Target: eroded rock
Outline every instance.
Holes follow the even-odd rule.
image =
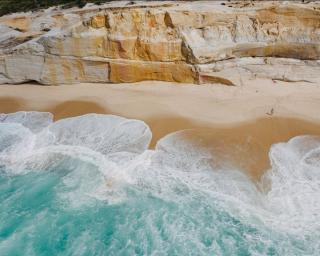
[[[32,80],[47,84],[87,82],[135,82],[145,80],[157,80],[190,83],[220,83],[228,85],[241,85],[241,76],[262,77],[287,81],[307,81],[314,82],[319,80],[320,38],[320,4],[316,2],[305,4],[293,1],[289,2],[261,1],[248,4],[231,3],[226,6],[212,0],[212,2],[170,2],[163,4],[150,2],[127,6],[120,2],[82,9],[58,10],[0,17],[0,21],[10,36],[1,41],[0,60],[0,83],[19,83]]]
[[[41,77],[38,81],[44,84],[67,84],[83,82],[100,83],[104,83],[109,82],[109,64],[103,61],[95,60],[90,60],[72,57],[66,57],[47,55],[45,58],[45,60]]]

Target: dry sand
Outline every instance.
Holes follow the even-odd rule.
[[[302,83],[290,83],[259,79],[246,81],[245,86],[201,85],[185,85],[162,82],[144,82],[132,84],[86,84],[51,86],[46,86],[26,84],[20,85],[0,85],[0,112],[32,111],[51,111],[57,119],[89,113],[100,113],[113,114],[143,120],[151,127],[153,134],[152,146],[154,146],[157,140],[167,134],[181,129],[195,129],[186,133],[186,138],[195,142],[214,149],[214,154],[223,159],[227,158],[236,165],[248,171],[254,179],[259,178],[262,172],[269,168],[268,151],[273,143],[285,141],[295,136],[305,134],[320,135],[320,84]]]

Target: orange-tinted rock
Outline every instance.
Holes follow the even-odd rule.
[[[109,82],[109,72],[108,63],[100,61],[96,61],[77,58],[68,57],[46,56],[41,77],[39,81],[45,84],[63,84],[67,83],[88,82],[104,83]]]
[[[121,83],[125,82],[129,83],[133,82],[137,82],[145,80],[154,80],[175,82],[188,83],[198,83],[198,76],[193,66],[183,63],[161,62],[152,62],[130,61],[110,61],[110,81],[116,83]]]
[[[318,70],[320,57],[320,9],[318,4],[313,2],[306,4],[296,2],[268,1],[254,1],[254,3],[230,2],[227,6],[215,1],[203,1],[159,3],[150,1],[133,5],[127,5],[120,1],[95,7],[87,7],[83,9],[54,10],[24,14],[17,14],[0,17],[0,21],[23,32],[8,27],[9,34],[0,36],[0,54],[5,55],[0,72],[2,82],[19,82],[34,80],[47,84],[72,83],[88,81],[99,82],[134,82],[144,80],[157,80],[192,83],[221,83],[229,85],[241,83],[241,76],[257,76],[284,79],[288,81],[306,80],[315,81],[313,73]],[[265,59],[280,59],[287,58],[288,62],[280,61],[273,64],[260,62]],[[252,63],[251,57],[257,57],[257,63]],[[307,79],[305,73],[313,79]],[[301,61],[296,65],[295,60]],[[305,72],[298,72],[301,68]],[[292,68],[286,69],[286,65]]]
[[[91,26],[94,28],[100,28],[105,27],[106,23],[105,16],[103,15],[97,15],[99,16],[95,16],[91,18]]]

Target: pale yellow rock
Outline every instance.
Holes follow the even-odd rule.
[[[0,23],[8,26],[19,30],[24,32],[29,30],[30,29],[30,25],[32,21],[32,17],[29,15],[23,15],[19,14],[17,15],[13,15],[0,17]]]
[[[104,40],[103,35],[99,32],[96,32],[89,34],[85,37],[73,36],[63,36],[57,35],[41,38],[40,43],[44,45],[47,53],[50,54],[64,56],[84,57],[91,56],[98,56],[101,51],[103,44]]]
[[[10,83],[11,81],[7,76],[6,68],[5,65],[5,61],[4,57],[0,56],[0,84]]]
[[[0,23],[0,48],[4,48],[5,47],[1,47],[1,45],[7,41],[8,41],[12,38],[18,37],[18,36],[22,34],[22,33],[11,28],[5,25],[1,24]],[[0,50],[1,53],[1,49]]]
[[[42,69],[44,62],[43,56],[40,56],[28,54],[14,54],[5,56],[5,64],[6,76],[14,83],[20,83],[28,81],[39,81],[41,75]]]
[[[200,83],[205,83],[219,80],[219,83],[230,85],[244,85],[245,81],[257,78],[268,78],[274,80],[279,80],[289,82],[307,82],[316,84],[320,82],[320,61],[307,61],[285,58],[276,58],[272,57],[268,58],[256,58],[249,57],[245,58],[227,60],[211,64],[203,64],[197,65],[197,69],[199,72],[199,77]]]
[[[190,83],[198,83],[198,76],[193,66],[183,63],[157,62],[126,61],[110,61],[110,81],[116,83],[120,83],[124,82],[128,83],[141,81],[146,80],[154,80],[175,82]]]
[[[135,59],[136,53],[135,49],[137,42],[137,37],[133,36],[134,37],[127,37],[125,38],[121,36],[120,37],[109,35],[103,38],[102,48],[101,46],[99,49],[99,53],[98,51],[97,56],[101,57],[117,59]]]
[[[141,40],[137,41],[136,50],[138,57],[143,60],[157,61],[161,61],[165,62],[170,61],[178,61],[183,60],[185,59],[182,52],[182,42],[181,38],[176,40],[169,41],[163,40],[164,41],[156,40]]]
[[[236,10],[232,11],[232,15],[226,14],[225,19],[221,18],[220,11],[217,11],[218,17],[213,14],[215,11],[210,13],[206,12],[202,14],[202,18],[191,13],[177,14],[177,11],[169,13],[172,21],[175,27],[181,26],[181,32],[188,47],[188,56],[190,61],[194,63],[207,63],[237,57],[260,56],[297,58],[302,59],[319,59],[320,55],[319,47],[320,37],[320,32],[319,28],[320,20],[320,11],[299,6],[287,7],[280,3],[274,6],[263,9],[249,9],[245,12]],[[194,25],[186,26],[182,24],[189,24],[191,20]],[[215,17],[216,21],[212,21],[211,16]],[[191,16],[189,20],[186,16]]]
[[[106,26],[106,22],[105,17],[104,15],[97,15],[99,16],[95,16],[91,18],[91,26],[94,28],[101,28]]]
[[[16,83],[32,80],[47,84],[71,83],[91,81],[96,82],[134,82],[144,80],[156,80],[195,83],[220,83],[228,85],[243,85],[242,77],[253,79],[259,77],[292,81],[316,81],[319,76],[320,42],[320,4],[316,2],[304,3],[293,1],[288,2],[276,1],[256,1],[252,2],[234,1],[222,6],[219,1],[153,2],[138,2],[134,5],[128,5],[124,2],[119,1],[97,6],[87,7],[83,9],[51,10],[26,14],[16,14],[0,17],[0,22],[7,32],[9,25],[23,32],[11,31],[0,37],[0,53],[6,61],[0,66],[1,82]]]
[[[49,56],[45,56],[45,61],[41,77],[38,81],[44,84],[59,84],[83,82],[104,83],[109,82],[108,76],[109,72],[108,63],[99,61],[94,61],[77,58],[67,57],[51,56],[47,55]]]

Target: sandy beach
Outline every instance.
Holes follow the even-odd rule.
[[[150,127],[153,133],[152,148],[161,137],[173,132],[186,129],[193,129],[185,134],[187,138],[206,147],[219,149],[219,155],[224,156],[223,152],[229,151],[228,157],[237,165],[248,171],[254,179],[259,178],[264,171],[269,168],[269,162],[268,153],[271,145],[278,142],[284,142],[295,136],[305,134],[320,135],[320,118],[319,114],[320,104],[320,87],[316,84],[300,82],[292,83],[260,79],[250,80],[243,86],[228,86],[215,84],[209,85],[199,85],[179,84],[149,81],[131,84],[82,84],[51,86],[43,86],[35,84],[9,85],[1,85],[0,96],[0,112],[6,113],[20,111],[48,111],[53,113],[56,120],[88,113],[94,113],[113,114],[145,121]],[[242,145],[241,149],[237,150],[238,145]]]
[[[207,1],[99,0],[26,1],[4,0],[0,4],[0,255],[235,255],[319,255],[320,244],[320,1],[212,0]]]

